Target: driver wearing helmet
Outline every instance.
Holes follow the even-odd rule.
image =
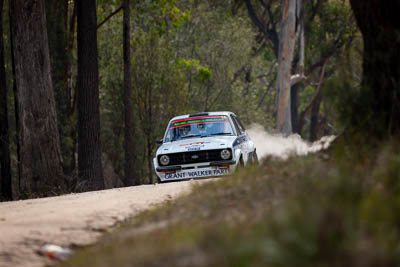
[[[204,124],[198,124],[197,127],[198,130],[200,135],[204,135],[208,133],[207,132],[206,125]]]
[[[184,126],[179,128],[179,135],[182,137],[187,136],[189,134],[190,130],[190,126],[188,125],[186,126]]]

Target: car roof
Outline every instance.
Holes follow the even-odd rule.
[[[203,112],[190,114],[180,115],[172,118],[171,121],[179,119],[183,119],[191,117],[209,116],[221,115],[225,115],[228,116],[235,113],[227,111],[217,111],[215,112]]]

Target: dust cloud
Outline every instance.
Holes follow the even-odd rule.
[[[314,153],[322,149],[328,148],[330,144],[335,138],[335,136],[324,136],[319,140],[312,143],[308,142],[304,140],[297,134],[293,134],[286,137],[280,134],[272,134],[265,131],[261,125],[253,124],[247,131],[251,139],[255,144],[259,160],[267,156],[270,156],[282,159],[286,159],[292,155],[306,155],[310,153]]]

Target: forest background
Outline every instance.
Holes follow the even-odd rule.
[[[42,178],[31,175],[29,186],[24,187],[20,171],[21,153],[19,141],[18,118],[15,75],[12,52],[12,32],[13,10],[5,0],[2,12],[5,77],[7,97],[8,141],[1,140],[9,146],[10,163],[9,184],[2,173],[2,194],[4,199],[14,199],[56,194],[61,192],[81,191],[155,182],[152,160],[156,147],[155,140],[162,137],[167,122],[172,116],[203,111],[229,110],[235,112],[247,126],[257,122],[271,132],[276,131],[277,103],[277,79],[282,11],[282,0],[210,0],[206,1],[182,0],[99,1],[95,2],[94,16],[97,27],[98,67],[98,91],[100,119],[101,155],[102,162],[96,168],[105,173],[97,176],[103,180],[98,187],[89,185],[90,179],[79,176],[78,158],[79,60],[79,1],[45,1],[46,25],[50,58],[52,86],[54,94],[62,164],[61,185],[53,188],[36,186]],[[351,123],[349,117],[352,113],[351,101],[360,89],[362,77],[363,41],[348,0],[304,0],[296,24],[303,23],[305,63],[301,64],[301,45],[296,41],[291,69],[302,77],[290,87],[291,132],[300,134],[304,139],[314,141],[326,134],[341,134]],[[124,39],[129,29],[129,52],[131,91],[132,110],[127,112],[132,116],[131,136],[132,178],[126,179],[126,140],[125,123],[127,111],[124,71]],[[130,1],[129,12],[124,12],[124,5]],[[83,11],[80,17],[90,17],[90,12]],[[123,22],[129,13],[129,28]],[[300,39],[298,30],[293,38]],[[10,7],[10,16],[5,15]]]

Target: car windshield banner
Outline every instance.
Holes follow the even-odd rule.
[[[228,117],[224,115],[220,115],[222,116],[209,116],[192,118],[176,120],[171,122],[169,129],[171,129],[185,126],[199,124],[218,123],[229,123]]]

